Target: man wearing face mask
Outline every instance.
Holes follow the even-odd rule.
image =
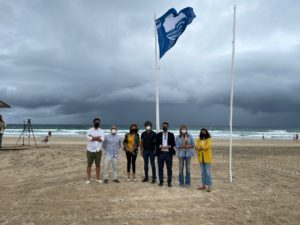
[[[108,183],[109,172],[109,168],[112,163],[113,175],[113,182],[118,183],[119,183],[118,176],[118,166],[119,160],[118,155],[122,144],[122,140],[121,136],[117,134],[117,127],[113,124],[111,128],[111,133],[106,135],[103,144],[103,148],[105,152],[104,165],[104,171],[103,173],[104,183]]]
[[[175,143],[175,137],[173,133],[169,132],[168,131],[169,125],[166,121],[162,124],[163,126],[163,132],[158,133],[156,137],[156,149],[158,157],[159,173],[159,186],[163,186],[163,181],[164,183],[163,176],[163,171],[164,163],[166,163],[167,169],[167,173],[168,177],[167,181],[168,183],[168,187],[172,187],[172,165],[173,155],[175,155],[175,151],[174,148],[176,144]]]
[[[105,139],[105,135],[103,130],[101,129],[100,128],[100,120],[99,118],[95,118],[93,122],[93,127],[88,130],[87,133],[87,142],[88,140],[87,147],[87,182],[85,183],[90,183],[91,173],[91,167],[95,160],[96,168],[96,181],[100,183],[103,183],[100,179],[100,170],[101,154],[102,154],[101,150],[102,144]]]
[[[150,158],[150,162],[152,170],[152,182],[150,183],[154,184],[156,179],[156,175],[155,158],[155,151],[156,145],[155,147],[156,138],[156,134],[152,129],[152,125],[151,121],[147,121],[145,123],[144,122],[145,130],[141,135],[141,148],[140,146],[141,151],[141,155],[144,159],[144,170],[145,176],[143,180],[143,182],[147,182],[149,179],[148,173],[149,167],[148,168],[149,160]]]

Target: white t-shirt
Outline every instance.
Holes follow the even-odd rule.
[[[99,128],[97,129],[93,128],[90,128],[87,132],[87,139],[88,141],[87,146],[87,150],[91,152],[97,152],[101,150],[102,145],[105,138],[105,134],[103,130]],[[94,141],[92,141],[92,137],[97,137],[95,136],[100,136],[102,140],[102,142]]]
[[[163,131],[162,136],[163,142],[163,146],[168,146],[168,133],[164,133]]]

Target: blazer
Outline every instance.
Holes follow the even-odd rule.
[[[138,150],[140,142],[140,139],[139,134],[135,134],[134,141],[134,150],[132,154],[135,155],[137,155],[138,154]],[[127,133],[126,132],[125,137],[123,141],[123,150],[126,151],[128,150],[128,145],[127,147],[128,141],[128,137],[130,133]]]
[[[201,139],[197,139],[195,147],[195,149],[198,150],[198,156],[198,160],[200,164],[203,163],[212,163],[212,143],[211,138],[207,138],[206,140],[205,138],[203,145]],[[203,150],[204,151],[199,151],[198,149],[201,147]]]
[[[168,145],[172,146],[171,147],[169,150],[169,152],[171,155],[175,155],[176,153],[174,149],[174,148],[176,145],[175,141],[175,137],[173,133],[169,132],[168,133]],[[161,149],[158,147],[163,144],[163,138],[162,140],[163,132],[159,132],[156,136],[156,155],[159,155],[161,153]]]

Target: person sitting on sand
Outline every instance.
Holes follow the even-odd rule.
[[[127,181],[130,181],[130,172],[132,166],[133,177],[132,181],[136,181],[135,172],[136,174],[136,161],[138,153],[139,144],[140,142],[140,138],[138,132],[138,128],[136,124],[132,124],[130,127],[129,131],[130,132],[125,134],[125,137],[123,143],[125,153],[126,151],[127,165],[127,172],[128,176]]]
[[[191,159],[194,155],[194,140],[192,136],[187,131],[187,127],[186,125],[182,125],[179,130],[179,134],[176,138],[176,146],[178,150],[179,164],[179,183],[181,187],[190,187],[191,183],[190,178],[190,165]],[[185,170],[186,174],[184,177],[184,165],[185,163],[186,172]]]
[[[111,127],[111,133],[106,135],[103,144],[103,148],[105,152],[104,165],[104,170],[103,175],[104,183],[108,183],[109,172],[109,168],[112,163],[113,175],[113,182],[118,183],[119,183],[118,176],[118,169],[119,159],[118,154],[122,144],[122,140],[121,136],[117,134],[117,128],[114,124]]]
[[[48,142],[50,137],[51,137],[52,134],[51,131],[49,131],[47,137],[46,135],[42,141],[43,143],[47,143]]]
[[[203,128],[202,128],[199,135],[199,139],[197,139],[195,147],[195,150],[198,151],[198,161],[200,165],[202,178],[202,185],[197,189],[202,190],[207,190],[207,192],[211,192],[212,180],[211,173],[212,153],[212,147],[211,136],[207,129]]]
[[[102,180],[100,180],[100,165],[102,152],[101,149],[103,142],[105,139],[105,135],[104,131],[100,128],[100,120],[99,118],[95,118],[93,122],[93,127],[88,130],[87,133],[87,142],[88,140],[87,147],[87,179],[86,184],[90,183],[91,173],[91,168],[94,161],[95,161],[96,167],[96,181],[102,184]]]
[[[5,128],[6,130],[6,125],[4,120],[3,119],[2,115],[0,115],[0,148],[2,148],[2,140],[4,132]]]

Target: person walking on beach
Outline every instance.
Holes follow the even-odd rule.
[[[100,120],[99,118],[95,118],[93,122],[93,127],[88,130],[87,133],[87,182],[85,183],[90,183],[91,173],[91,167],[95,160],[96,170],[96,181],[100,183],[103,183],[100,179],[100,168],[101,156],[102,154],[101,149],[103,142],[105,139],[105,135],[104,131],[100,128]]]
[[[113,177],[113,182],[118,183],[119,183],[118,176],[118,168],[119,160],[118,155],[122,144],[122,140],[121,136],[117,134],[117,128],[114,124],[111,127],[111,133],[107,134],[103,143],[103,148],[105,152],[104,165],[104,170],[103,175],[104,183],[108,183],[109,172],[109,168],[112,163]]]
[[[159,186],[163,186],[164,180],[163,171],[164,165],[165,163],[167,168],[167,172],[168,180],[167,178],[168,186],[168,187],[172,187],[172,165],[173,155],[175,155],[175,151],[174,148],[176,144],[175,143],[175,137],[173,133],[169,132],[168,133],[169,125],[166,121],[162,124],[163,126],[163,132],[159,132],[156,136],[156,149],[158,157],[159,171]]]
[[[126,151],[127,165],[127,172],[128,176],[127,181],[130,181],[130,172],[132,166],[132,173],[133,171],[132,180],[135,181],[136,181],[136,175],[135,177],[136,169],[136,162],[140,140],[138,132],[138,128],[136,124],[132,124],[130,127],[129,131],[130,132],[125,134],[125,137],[123,143],[125,153]]]
[[[211,172],[212,154],[212,147],[211,136],[207,129],[203,128],[202,128],[199,135],[199,139],[197,139],[196,143],[195,148],[198,152],[198,160],[200,165],[202,178],[202,185],[197,189],[202,190],[207,190],[207,192],[211,192],[212,180]]]
[[[6,130],[6,125],[4,120],[3,119],[2,115],[0,115],[0,148],[2,148],[2,140],[4,132],[5,128]]]
[[[144,124],[145,130],[141,135],[141,147],[140,145],[141,153],[142,158],[143,156],[144,162],[144,170],[145,176],[143,180],[143,182],[147,182],[149,179],[148,171],[149,169],[149,158],[152,170],[152,182],[150,183],[154,184],[156,180],[156,175],[155,158],[156,138],[156,134],[152,129],[152,122],[147,120]]]
[[[182,125],[179,130],[179,134],[176,138],[176,146],[178,150],[179,164],[179,183],[181,187],[190,187],[191,184],[190,179],[190,165],[191,159],[194,155],[194,140],[192,136],[187,131],[187,127],[186,125]],[[186,174],[184,177],[184,164],[185,166],[186,170]]]

